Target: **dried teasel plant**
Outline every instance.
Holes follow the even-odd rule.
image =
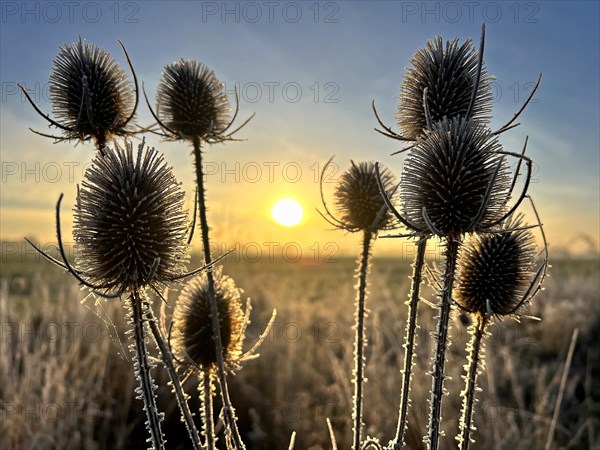
[[[458,280],[454,295],[454,299],[459,307],[473,316],[474,320],[469,329],[471,339],[467,347],[468,357],[463,378],[466,384],[461,394],[463,401],[459,433],[456,438],[460,450],[467,450],[473,441],[471,434],[475,428],[473,424],[473,412],[477,387],[477,376],[484,366],[484,341],[489,323],[494,317],[501,318],[515,314],[524,304],[529,302],[540,290],[548,268],[548,255],[546,239],[538,214],[532,201],[532,206],[537,219],[543,242],[543,261],[538,264],[538,254],[531,228],[523,224],[522,215],[508,218],[502,227],[504,231],[497,234],[489,234],[475,235],[461,251],[458,261]]]
[[[408,68],[401,86],[400,102],[397,113],[398,124],[402,134],[397,133],[384,123],[378,113],[373,99],[372,108],[375,117],[381,129],[374,128],[378,133],[401,142],[415,142],[434,123],[444,118],[451,119],[461,117],[470,118],[484,126],[489,126],[492,100],[490,83],[494,78],[487,74],[484,62],[484,54],[486,27],[483,23],[479,51],[475,51],[474,45],[470,39],[460,46],[457,38],[443,45],[443,39],[437,36],[427,43],[427,47],[417,50],[411,61],[412,67]],[[539,87],[542,75],[540,74],[534,88],[521,107],[510,120],[494,132],[496,136],[521,124],[515,122],[533,98]],[[401,153],[414,147],[410,146],[392,154]]]
[[[188,230],[187,215],[183,209],[184,193],[162,157],[153,149],[144,150],[143,142],[135,155],[131,144],[127,144],[127,150],[116,147],[114,151],[107,151],[104,157],[96,157],[87,171],[78,195],[75,211],[74,236],[78,251],[77,256],[79,265],[86,268],[87,280],[106,291],[119,292],[139,290],[150,283],[156,288],[184,273],[187,259],[187,245],[185,240]]]
[[[476,52],[470,39],[459,47],[457,38],[444,46],[441,37],[436,37],[427,43],[427,47],[417,51],[412,61],[413,67],[408,70],[401,88],[402,92],[398,113],[399,125],[404,135],[397,134],[382,122],[378,114],[373,100],[372,108],[376,118],[383,130],[375,128],[376,131],[388,137],[401,141],[414,141],[421,137],[438,121],[450,117],[472,117],[485,122],[491,107],[489,83],[490,78],[485,72],[483,57],[485,30],[484,25],[479,53]],[[395,438],[388,445],[394,450],[400,450],[404,443],[404,435],[406,431],[413,363],[416,342],[415,338],[420,290],[428,238],[428,233],[411,231],[408,235],[382,236],[395,238],[402,237],[416,238],[417,252],[415,257],[410,294],[406,304],[408,308],[408,319],[405,329],[404,356],[400,402]],[[413,148],[415,144],[394,154]],[[382,191],[382,195],[387,196],[386,192]]]
[[[329,211],[323,192],[323,177],[333,158],[325,165],[321,174],[320,185],[324,213],[319,212],[326,221],[335,227],[350,232],[362,232],[362,246],[358,259],[357,275],[358,281],[355,311],[355,330],[353,381],[354,385],[353,406],[353,440],[352,449],[357,450],[363,448],[362,430],[363,426],[363,393],[365,358],[364,353],[366,342],[365,330],[367,285],[367,278],[371,264],[371,247],[379,231],[392,229],[395,225],[394,219],[380,195],[379,184],[383,186],[384,192],[392,191],[396,183],[390,171],[384,167],[379,168],[379,181],[376,176],[375,165],[371,162],[351,162],[351,167],[340,176],[334,195],[334,202],[340,215],[339,220]]]
[[[426,131],[426,137],[418,140],[414,149],[406,159],[401,181],[400,201],[404,220],[409,227],[420,232],[427,232],[440,237],[458,237],[467,233],[487,228],[500,222],[505,214],[504,208],[506,204],[510,183],[507,171],[505,154],[497,138],[487,129],[468,119],[456,118],[451,120],[445,119],[431,125],[431,129]]]
[[[154,448],[164,448],[164,436],[161,430],[162,415],[157,408],[154,383],[150,371],[155,365],[148,357],[146,342],[146,325],[149,325],[161,350],[167,348],[157,329],[146,291],[152,289],[160,296],[158,288],[196,274],[207,267],[185,274],[185,263],[188,259],[188,228],[187,217],[183,207],[184,194],[171,169],[155,149],[147,149],[143,140],[135,153],[130,142],[125,147],[104,148],[104,154],[97,154],[85,174],[82,186],[79,190],[74,212],[75,219],[74,232],[76,245],[77,265],[69,263],[63,244],[60,217],[61,193],[56,208],[57,241],[61,260],[57,260],[28,241],[38,251],[48,259],[66,270],[95,295],[107,298],[127,297],[127,306],[133,333],[134,368],[141,387],[137,391],[143,401],[147,417],[146,424],[151,436],[150,440]],[[192,417],[184,397],[177,397],[192,437],[194,428]],[[179,378],[172,378],[172,384],[180,386]],[[163,360],[168,364],[168,356],[163,353]],[[195,449],[199,440],[193,440]]]
[[[145,92],[146,102],[161,131],[157,131],[149,127],[150,131],[167,139],[188,141],[192,144],[195,161],[198,208],[204,260],[206,265],[211,265],[213,260],[210,250],[209,228],[206,211],[206,191],[204,183],[202,156],[202,143],[210,144],[236,140],[233,136],[250,121],[253,115],[232,131],[230,131],[239,111],[239,102],[236,90],[236,108],[232,118],[228,121],[229,107],[223,84],[219,82],[214,72],[198,61],[182,60],[166,66],[158,88],[156,113],[152,108]],[[223,409],[225,426],[231,434],[234,448],[245,448],[239,433],[234,412],[229,395],[226,370],[223,359],[223,349],[219,327],[219,313],[215,295],[215,281],[211,271],[206,274],[210,302],[215,351],[217,356],[217,374]]]
[[[147,104],[154,118],[162,131],[158,132],[148,128],[152,131],[167,139],[206,143],[211,144],[235,140],[234,135],[252,119],[254,114],[236,128],[229,132],[239,113],[239,101],[236,89],[235,95],[236,107],[233,117],[229,117],[229,101],[223,84],[212,70],[199,61],[182,59],[166,66],[157,91],[157,99],[156,112],[151,106],[147,96],[144,91]]]
[[[455,279],[456,261],[462,238],[466,233],[498,231],[495,226],[501,223],[517,209],[526,194],[531,173],[531,160],[523,155],[502,151],[495,136],[489,131],[470,119],[454,118],[431,125],[424,138],[420,138],[407,158],[402,176],[400,194],[402,214],[387,200],[388,205],[400,222],[418,236],[438,236],[445,241],[445,267],[440,295],[438,325],[436,334],[437,346],[433,359],[431,408],[428,441],[431,449],[437,449],[439,442],[442,398],[444,393],[445,363],[451,305],[451,295]],[[507,211],[507,205],[515,186],[519,168],[511,182],[505,163],[508,155],[527,162],[527,177],[522,193]]]
[[[428,440],[431,449],[437,449],[440,429],[446,343],[452,286],[458,249],[463,234],[477,231],[484,232],[497,225],[514,212],[526,194],[531,173],[531,160],[524,156],[527,140],[521,155],[502,151],[495,137],[519,124],[513,124],[534,96],[529,96],[511,120],[494,132],[488,130],[490,106],[489,81],[483,62],[485,27],[484,23],[478,56],[469,41],[459,48],[457,39],[443,47],[440,37],[429,43],[428,47],[417,52],[403,84],[398,117],[403,135],[397,134],[382,122],[373,104],[374,115],[382,129],[375,130],[388,137],[414,144],[393,154],[410,150],[402,177],[400,195],[404,216],[397,211],[388,199],[389,194],[381,187],[382,196],[398,220],[408,229],[409,233],[391,237],[407,237],[418,238],[418,250],[414,266],[406,334],[402,389],[397,432],[389,447],[395,450],[402,448],[407,419],[419,293],[427,239],[431,236],[439,236],[447,242],[446,265],[438,321],[438,347],[434,357],[433,382]],[[514,205],[506,213],[506,205],[512,194],[523,160],[527,165],[527,176],[524,189]],[[513,156],[520,159],[511,185],[505,164],[506,156]],[[455,153],[449,148],[457,145],[461,150]],[[541,78],[541,74],[533,91],[537,91]]]
[[[119,41],[133,76],[133,87],[125,73],[111,54],[96,45],[83,41],[79,38],[78,42],[69,46],[65,45],[59,49],[59,53],[54,61],[49,83],[50,96],[56,120],[41,111],[23,86],[19,86],[37,113],[46,119],[49,125],[62,131],[63,135],[58,136],[32,131],[42,136],[51,138],[58,142],[74,140],[80,142],[93,140],[97,149],[101,152],[109,140],[117,136],[124,137],[131,135],[133,131],[130,126],[135,115],[138,102],[138,84],[136,75],[123,43]]]
[[[172,328],[172,344],[173,354],[179,366],[187,375],[194,372],[199,378],[199,392],[202,406],[201,413],[204,437],[207,449],[216,448],[216,437],[212,405],[214,392],[214,383],[217,379],[218,360],[213,343],[214,337],[212,323],[211,302],[207,273],[193,278],[187,283],[179,296],[173,315]],[[214,292],[219,314],[219,326],[223,351],[223,362],[228,373],[235,373],[240,369],[242,363],[258,357],[257,350],[266,337],[275,318],[275,311],[265,330],[249,351],[242,353],[242,346],[250,320],[251,304],[247,300],[245,312],[242,308],[241,296],[243,291],[237,287],[233,279],[223,274],[220,266],[213,271]],[[225,437],[228,449],[235,445],[232,434],[227,433]]]
[[[427,42],[426,47],[417,51],[410,62],[411,67],[406,70],[401,88],[400,102],[397,114],[398,124],[402,135],[414,141],[422,135],[427,126],[428,119],[435,123],[443,119],[468,116],[483,124],[488,124],[490,119],[492,96],[490,84],[492,78],[488,76],[482,59],[471,39],[467,39],[461,46],[458,38],[445,42],[439,35]],[[429,108],[428,113],[424,107],[425,101]]]
[[[432,235],[446,239],[451,262],[446,279],[450,282],[454,275],[453,267],[461,237],[465,233],[488,229],[506,217],[505,205],[513,192],[507,172],[505,157],[507,153],[503,151],[496,137],[484,127],[469,119],[456,118],[432,123],[407,157],[401,179],[399,197],[403,214],[399,213],[388,200],[388,205],[402,224],[412,232],[407,236],[419,238],[418,250],[413,269],[413,280],[409,303],[409,319],[407,323],[401,401],[396,435],[391,444],[393,448],[400,448],[406,427],[413,353],[419,295],[426,242]],[[440,341],[445,349],[445,333],[443,328],[448,326],[450,299],[447,295],[440,316]],[[436,356],[436,366],[442,362],[443,356]],[[521,201],[521,196],[512,209],[516,209]],[[381,193],[388,192],[382,184]],[[520,160],[525,156],[516,155]],[[531,166],[527,158],[529,172]]]

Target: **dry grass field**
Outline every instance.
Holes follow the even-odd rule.
[[[105,449],[142,448],[147,437],[142,409],[134,397],[135,380],[130,362],[123,307],[118,300],[82,301],[86,295],[61,271],[30,253],[23,255],[2,255],[0,298],[0,449]],[[226,262],[224,272],[234,277],[253,302],[252,325],[246,331],[249,346],[268,321],[272,308],[277,308],[278,316],[257,360],[247,362],[230,386],[241,428],[249,449],[286,449],[292,432],[297,431],[296,448],[330,448],[325,418],[330,417],[340,448],[348,448],[351,437],[351,383],[355,262],[350,258],[324,264],[277,262]],[[486,367],[480,378],[482,387],[475,413],[475,449],[544,449],[573,331],[580,331],[568,376],[552,449],[600,449],[600,270],[598,258],[554,260],[545,288],[526,313],[543,319],[495,322],[486,345]],[[370,280],[365,418],[367,433],[386,442],[393,437],[399,401],[403,330],[409,282],[410,262],[375,258]],[[419,449],[427,421],[430,380],[428,372],[435,311],[422,301],[408,443],[412,449]],[[454,393],[444,398],[444,449],[455,447],[468,321],[455,312],[451,327],[452,344],[448,352],[448,391]],[[179,412],[166,387],[166,374],[159,366],[153,371],[159,385],[159,404],[166,417],[167,448],[186,448],[187,434],[179,419]],[[194,398],[197,387],[188,379],[184,387]],[[431,289],[424,289],[423,298],[433,300]],[[176,293],[171,291],[170,304],[176,302]],[[196,411],[199,403],[194,399],[190,404]]]

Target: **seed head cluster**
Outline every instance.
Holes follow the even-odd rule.
[[[206,273],[192,279],[185,287],[181,293],[174,311],[173,328],[173,350],[180,355],[185,352],[190,359],[204,371],[215,371],[217,360],[213,336],[208,280]],[[241,357],[242,344],[245,330],[245,317],[242,310],[240,298],[242,290],[236,287],[234,280],[227,276],[222,275],[221,270],[217,269],[214,273],[215,282],[214,287],[218,311],[224,362],[226,366],[233,367]],[[186,357],[181,358],[185,363]]]
[[[188,254],[186,241],[187,217],[183,208],[184,194],[171,169],[160,154],[153,148],[145,148],[143,141],[135,152],[129,142],[124,150],[117,146],[113,149],[106,147],[104,156],[98,154],[86,171],[84,180],[78,195],[75,210],[74,234],[79,262],[92,282],[108,290],[117,292],[135,290],[154,283],[164,283],[184,272]]]
[[[350,231],[367,230],[377,231],[391,228],[393,224],[392,215],[386,207],[381,217],[379,216],[382,209],[385,205],[378,186],[374,162],[362,162],[356,163],[351,160],[351,167],[341,175],[335,193],[335,203],[341,214],[341,221],[347,226]],[[385,191],[389,192],[394,189],[396,181],[391,172],[384,166],[380,165],[380,176]]]
[[[455,291],[455,299],[461,307],[472,313],[502,315],[510,314],[519,304],[534,276],[534,268],[536,261],[535,241],[531,231],[521,229],[515,231],[493,234],[476,235],[462,251],[459,260],[459,268],[458,285]],[[512,229],[522,227],[521,220],[506,224],[505,228]]]
[[[397,115],[398,124],[404,137],[415,140],[423,134],[423,130],[427,128],[427,124],[423,101],[424,90],[428,88],[427,103],[433,123],[445,117],[449,119],[466,115],[476,80],[479,54],[470,38],[460,46],[457,38],[444,44],[441,37],[437,36],[428,42],[426,48],[418,50],[411,60],[412,67],[407,69],[401,88],[400,103]],[[470,117],[482,123],[489,123],[492,98],[490,84],[491,78],[487,74],[483,65],[479,85]]]
[[[509,183],[504,157],[496,152],[502,149],[497,139],[488,129],[481,126],[472,120],[462,118],[444,119],[435,124],[417,144],[406,160],[401,182],[401,190],[400,197],[405,215],[414,224],[423,230],[428,229],[428,224],[424,217],[424,207],[431,223],[439,236],[456,236],[479,229],[495,219],[500,219],[505,206]],[[489,188],[491,189],[487,205],[483,205]]]
[[[116,60],[105,50],[80,39],[76,44],[62,46],[54,61],[49,83],[49,90],[54,112],[60,124],[72,130],[67,133],[67,139],[85,139],[92,137],[98,142],[102,144],[115,135],[124,136],[130,133],[126,126],[135,107],[135,90]]]
[[[157,109],[160,120],[171,130],[177,133],[180,137],[188,139],[199,137],[209,138],[217,137],[228,125],[229,102],[222,83],[218,79],[213,71],[197,60],[182,60],[166,66],[158,89],[157,104]]]

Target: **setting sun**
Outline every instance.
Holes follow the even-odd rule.
[[[274,220],[280,224],[289,227],[297,225],[301,220],[303,216],[303,211],[301,205],[296,200],[290,199],[283,199],[276,202],[271,211],[271,214]]]

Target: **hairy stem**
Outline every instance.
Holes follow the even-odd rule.
[[[203,370],[200,374],[200,382],[198,388],[201,401],[201,413],[203,424],[203,430],[202,432],[205,438],[206,446],[206,450],[211,450],[216,449],[216,440],[214,428],[213,407],[213,386],[211,373]]]
[[[482,350],[483,352],[483,339],[488,320],[487,316],[477,315],[476,322],[471,326],[470,330],[472,334],[471,339],[468,345],[468,361],[465,367],[466,371],[465,380],[465,389],[461,393],[463,401],[459,435],[457,437],[458,445],[461,450],[468,450],[470,443],[470,434],[472,430],[472,415],[476,389],[477,374],[480,367],[480,363],[483,359]]]
[[[367,278],[370,262],[370,251],[372,236],[371,231],[365,230],[364,232],[362,250],[359,259],[358,275],[359,281],[356,304],[356,330],[354,354],[355,359],[354,376],[354,381],[355,387],[353,401],[353,420],[354,418],[353,450],[361,450],[361,439],[363,407],[364,360],[365,334],[364,329],[366,288],[367,286]]]
[[[149,305],[146,316],[155,340],[161,353],[161,357],[171,381],[181,415],[182,420],[186,426],[191,440],[193,450],[199,450],[202,446],[198,431],[194,423],[192,414],[187,401],[188,396],[183,389],[180,378],[175,368],[172,354],[157,324],[153,313]]]
[[[410,299],[405,303],[408,307],[408,316],[406,328],[406,334],[404,346],[405,351],[404,360],[401,399],[399,411],[399,416],[396,435],[391,445],[393,450],[400,450],[404,444],[404,435],[407,424],[407,416],[410,397],[410,389],[411,381],[417,322],[418,304],[420,296],[420,287],[422,280],[422,272],[427,244],[427,238],[422,238],[419,242],[417,248],[417,253],[413,268],[412,282]]]
[[[136,358],[134,362],[134,368],[135,374],[140,383],[140,387],[136,390],[143,401],[145,411],[147,416],[146,427],[150,433],[154,449],[164,449],[164,437],[161,428],[161,422],[162,418],[157,406],[155,392],[155,386],[151,377],[150,372],[151,367],[148,358],[148,352],[145,341],[145,336],[143,310],[142,300],[138,292],[134,291],[130,297],[132,312],[132,321],[135,344],[135,350]]]
[[[222,341],[220,330],[218,308],[215,296],[215,287],[213,272],[210,270],[207,271],[208,292],[210,301],[212,328],[217,361],[217,373],[223,405],[224,420],[228,431],[232,434],[231,438],[236,448],[243,449],[245,448],[238,431],[233,408],[230,401],[223,358]],[[196,173],[196,179],[198,190],[198,201],[201,232],[202,238],[204,261],[207,265],[212,263],[212,259],[210,251],[209,229],[206,212],[206,203],[205,199],[206,193],[204,185],[202,159],[200,139],[196,137],[193,141]]]
[[[441,417],[442,397],[444,393],[443,386],[445,377],[445,354],[447,346],[448,331],[455,271],[460,240],[452,237],[448,237],[446,247],[446,262],[439,308],[438,324],[436,334],[437,347],[433,361],[431,403],[428,433],[428,446],[430,450],[438,450],[439,446],[439,439],[441,428]]]

